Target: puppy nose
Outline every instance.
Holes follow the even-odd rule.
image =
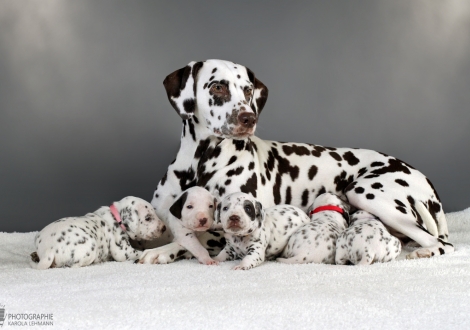
[[[256,122],[256,117],[254,113],[247,112],[239,113],[238,120],[244,128],[251,128],[255,126]]]
[[[163,234],[166,230],[166,226],[164,224],[161,231],[162,231]]]
[[[229,217],[229,220],[234,222],[238,222],[240,221],[240,217],[237,215],[233,215]]]
[[[203,219],[199,219],[200,226],[204,226],[207,222],[207,218],[201,218]]]

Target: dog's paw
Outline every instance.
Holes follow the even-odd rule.
[[[218,261],[211,259],[207,259],[209,260],[202,261],[199,263],[206,265],[218,265],[219,263]]]
[[[254,267],[251,266],[238,265],[232,268],[234,270],[248,270]]]
[[[425,248],[420,248],[422,249],[418,249],[410,253],[406,256],[406,259],[414,259],[425,258],[429,258],[433,256],[433,254],[430,250]]]

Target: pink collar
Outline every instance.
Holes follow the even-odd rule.
[[[114,218],[123,230],[124,231],[126,231],[126,228],[123,223],[119,213],[113,202],[113,204],[109,207],[112,214]]]
[[[316,213],[324,211],[334,211],[338,212],[342,214],[344,213],[344,210],[341,208],[337,206],[331,205],[326,205],[317,208],[310,212],[309,216],[311,216]]]

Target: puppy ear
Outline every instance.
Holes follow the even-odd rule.
[[[263,222],[265,217],[265,213],[262,205],[260,202],[256,201],[255,206],[255,211],[257,220],[258,218],[259,226],[257,227],[261,227],[261,226]]]
[[[261,81],[257,79],[252,71],[248,68],[246,68],[249,79],[253,84],[254,85],[253,96],[250,106],[254,109],[257,115],[258,116],[259,116],[266,103],[268,96],[268,89]]]
[[[184,120],[192,117],[196,108],[196,87],[197,75],[200,69],[203,65],[203,62],[195,62],[191,62],[185,67],[175,71],[167,76],[163,82],[169,101],[173,107],[182,118]]]
[[[310,218],[310,213],[312,212],[314,208],[314,204],[311,204],[307,210],[306,213]]]
[[[182,215],[181,214],[182,210],[187,198],[188,193],[186,192],[184,192],[173,204],[170,208],[169,210],[172,215],[181,220]]]

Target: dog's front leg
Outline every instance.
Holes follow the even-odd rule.
[[[137,262],[141,264],[165,264],[173,262],[178,259],[184,258],[188,259],[192,257],[192,254],[188,252],[185,248],[176,242],[173,242],[168,244],[161,247],[156,248],[143,251],[142,254]]]
[[[197,237],[195,232],[184,228],[180,228],[175,235],[175,242],[176,242],[188,250],[201,264],[210,265],[216,265],[219,263],[210,257],[208,252],[201,244]]]
[[[255,241],[248,245],[247,252],[246,256],[244,257],[238,265],[233,268],[235,270],[247,270],[255,267],[263,263],[265,259],[265,255],[266,245],[259,241]]]

